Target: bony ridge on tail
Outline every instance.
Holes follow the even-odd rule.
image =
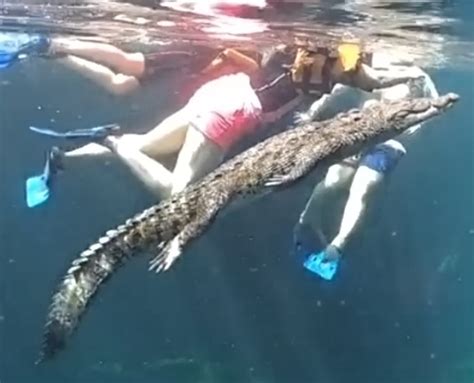
[[[138,214],[113,230],[109,230],[74,261],[53,296],[47,318],[42,351],[39,361],[51,357],[62,348],[76,327],[89,302],[103,282],[109,277],[130,257],[144,250],[149,250],[157,256],[150,262],[150,268],[158,271],[167,270],[193,240],[199,237],[208,229],[218,213],[237,197],[259,193],[269,189],[286,187],[308,175],[313,169],[328,166],[373,145],[387,140],[398,135],[407,129],[440,114],[453,105],[460,98],[455,94],[449,93],[434,99],[422,98],[378,103],[361,111],[356,110],[340,114],[331,120],[307,123],[269,138],[228,161],[197,183],[193,184],[180,193]]]

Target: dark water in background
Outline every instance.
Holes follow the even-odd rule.
[[[34,366],[50,295],[73,257],[100,233],[154,202],[119,163],[94,160],[71,163],[60,179],[60,187],[51,202],[33,211],[24,206],[24,179],[40,167],[43,152],[52,143],[28,133],[28,125],[72,128],[113,121],[121,122],[129,131],[144,130],[167,115],[175,108],[163,90],[176,86],[177,79],[165,78],[142,93],[120,99],[109,96],[90,83],[48,60],[28,60],[0,74],[0,121],[1,223],[0,382],[270,382],[465,383],[474,382],[474,284],[471,280],[473,265],[474,218],[473,207],[473,73],[469,66],[458,66],[454,55],[446,65],[426,65],[440,92],[457,91],[463,100],[445,116],[434,121],[408,146],[409,154],[400,163],[383,198],[360,233],[352,240],[338,279],[327,284],[307,274],[289,253],[292,229],[312,187],[308,182],[295,189],[268,197],[219,220],[209,233],[191,248],[171,272],[159,276],[146,272],[147,257],[135,258],[102,289],[66,350],[56,359],[40,367]],[[466,0],[448,4],[436,12],[459,21],[447,33],[462,35],[465,41],[472,41],[472,5]],[[427,4],[395,2],[404,13],[430,12]],[[327,20],[349,15],[326,6]],[[379,12],[393,12],[393,4],[378,8]]]

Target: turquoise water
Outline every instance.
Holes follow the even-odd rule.
[[[453,90],[462,96],[458,106],[433,122],[407,147],[409,153],[397,168],[384,195],[362,229],[349,244],[347,258],[337,279],[327,284],[306,273],[290,253],[293,227],[313,185],[306,183],[293,190],[269,196],[220,219],[210,232],[193,246],[171,272],[158,276],[147,271],[147,256],[132,260],[101,290],[66,349],[53,360],[35,367],[43,326],[51,294],[73,258],[97,235],[153,203],[153,199],[117,161],[85,160],[68,165],[51,202],[37,209],[28,209],[24,202],[24,180],[40,168],[43,155],[52,142],[27,131],[30,125],[69,129],[109,122],[120,122],[127,131],[145,131],[176,109],[167,91],[182,87],[180,76],[164,76],[129,96],[114,98],[77,74],[49,60],[29,58],[0,73],[1,254],[0,278],[0,383],[35,382],[263,382],[468,383],[474,380],[473,247],[474,238],[472,101],[474,96],[472,64],[473,8],[469,0],[439,2],[371,2],[371,7],[353,2],[321,2],[281,14],[272,14],[267,21],[249,20],[263,30],[246,35],[234,34],[228,41],[268,41],[303,30],[337,35],[346,29],[372,37],[375,46],[398,46],[413,53],[431,76],[441,93]],[[144,0],[138,4],[93,2],[87,7],[79,3],[55,2],[47,7],[28,2],[29,7],[5,3],[0,30],[45,31],[98,37],[146,48],[157,39],[170,41],[178,36],[203,41],[224,37],[222,31],[209,32],[206,28],[218,19],[208,16],[175,13]],[[117,14],[154,21],[146,26],[118,21]],[[177,23],[169,29],[158,28],[155,23],[165,20]],[[398,20],[398,28],[388,28],[385,20]],[[420,27],[425,17],[431,20],[429,27]]]

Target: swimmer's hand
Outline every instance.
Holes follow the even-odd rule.
[[[313,118],[308,112],[295,112],[294,115],[293,119],[295,124],[302,124],[310,122],[314,119]]]

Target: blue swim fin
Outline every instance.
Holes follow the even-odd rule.
[[[48,180],[43,173],[42,175],[34,176],[27,179],[26,184],[26,200],[28,208],[32,208],[41,204],[48,200],[50,193],[48,185]]]
[[[28,178],[26,182],[26,202],[28,207],[31,208],[42,204],[48,200],[50,195],[50,189],[53,178],[59,170],[63,169],[61,161],[61,156],[62,154],[59,148],[53,147],[47,156],[46,163],[42,174],[31,177]]]
[[[0,34],[0,70],[10,66],[24,55],[37,54],[43,54],[48,51],[50,44],[50,40],[46,36],[37,34],[13,33],[4,32]]]
[[[110,135],[117,134],[121,127],[117,124],[109,124],[107,125],[100,126],[89,128],[72,130],[64,132],[60,132],[45,128],[41,128],[30,126],[30,130],[40,134],[56,138],[73,139],[91,139],[93,140],[102,139]]]
[[[304,267],[310,271],[318,275],[326,280],[332,280],[338,268],[339,261],[341,256],[340,251],[330,244],[324,251],[317,253],[313,253],[308,256],[304,263]],[[328,253],[331,253],[331,256],[328,256]],[[336,255],[334,258],[334,254]]]
[[[39,205],[43,203],[48,200],[50,193],[49,187],[50,179],[52,174],[51,169],[51,155],[49,152],[48,155],[43,173],[39,175],[28,178],[26,182],[26,198],[27,206],[31,208]]]
[[[3,69],[8,67],[16,60],[18,55],[16,53],[4,52],[0,51],[0,69]]]

